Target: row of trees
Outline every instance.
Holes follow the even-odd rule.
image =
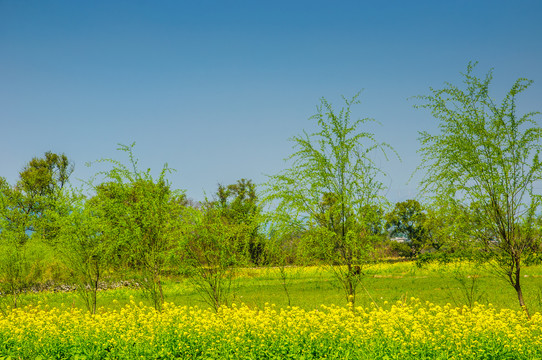
[[[111,165],[112,169],[100,173],[87,184],[87,197],[81,189],[65,188],[73,168],[66,156],[46,153],[44,158],[34,158],[20,174],[20,179],[15,186],[10,186],[4,179],[0,179],[1,218],[0,246],[2,251],[0,260],[1,294],[9,296],[12,306],[17,307],[20,295],[31,287],[39,276],[39,254],[30,254],[46,247],[70,271],[71,277],[89,310],[94,313],[97,305],[97,292],[108,271],[124,272],[123,276],[135,281],[157,309],[161,309],[164,299],[162,280],[165,272],[176,269],[189,274],[208,302],[216,309],[228,299],[227,282],[231,282],[235,269],[250,262],[260,263],[263,252],[263,244],[257,219],[259,212],[254,184],[243,179],[232,185],[219,187],[215,198],[199,203],[190,202],[181,191],[172,190],[166,176],[171,170],[165,165],[156,179],[151,176],[150,169],[144,172],[139,170],[132,145],[118,148],[129,156],[128,166],[112,159],[100,160]]]
[[[14,305],[33,265],[24,259],[27,244],[35,239],[52,248],[75,273],[90,310],[95,312],[98,284],[106,269],[129,269],[158,310],[164,299],[161,279],[168,268],[183,268],[215,309],[226,301],[236,269],[247,264],[274,264],[287,276],[283,268],[299,254],[330,269],[342,285],[347,299],[354,302],[365,264],[377,258],[377,250],[389,236],[406,236],[409,243],[393,245],[405,255],[415,257],[425,250],[480,258],[493,264],[496,271],[507,279],[516,291],[520,305],[527,311],[521,287],[521,270],[526,259],[540,252],[540,196],[534,190],[542,175],[539,158],[542,130],[533,119],[537,112],[516,116],[516,97],[532,83],[519,78],[499,104],[488,95],[492,72],[482,79],[474,75],[475,64],[470,63],[464,76],[464,89],[447,83],[441,90],[431,89],[431,95],[418,97],[419,107],[429,109],[439,124],[439,134],[420,133],[422,159],[424,206],[414,199],[399,203],[391,209],[384,196],[383,173],[374,161],[377,156],[398,156],[390,145],[376,141],[374,135],[361,129],[373,119],[352,119],[352,107],[359,103],[359,94],[345,101],[345,106],[337,112],[324,98],[314,117],[319,129],[315,134],[304,133],[293,138],[294,150],[286,170],[269,178],[258,197],[252,181],[241,180],[229,186],[219,186],[215,196],[200,203],[189,202],[182,192],[174,191],[167,180],[170,169],[165,165],[158,178],[139,170],[130,145],[120,147],[130,157],[128,166],[114,160],[100,160],[111,165],[111,170],[98,174],[101,179],[88,182],[90,197],[65,187],[72,168],[65,156],[47,153],[44,158],[33,159],[21,173],[19,182],[13,187],[1,180],[2,222],[1,231],[3,292],[13,295]]]

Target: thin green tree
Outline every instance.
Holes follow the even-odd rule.
[[[246,265],[249,261],[248,243],[246,236],[252,225],[240,222],[231,222],[225,209],[215,202],[205,201],[199,208],[189,207],[184,207],[182,216],[183,224],[181,243],[184,272],[190,276],[190,280],[197,290],[202,299],[216,311],[223,305],[229,305],[234,294],[234,281],[237,270],[240,266]]]
[[[97,174],[104,176],[104,181],[98,185],[91,185],[96,192],[93,204],[103,214],[104,227],[107,231],[105,237],[118,239],[116,246],[118,250],[117,257],[136,270],[138,275],[137,280],[143,291],[150,299],[157,310],[161,310],[164,299],[162,284],[163,272],[168,261],[178,248],[178,239],[180,232],[180,207],[179,202],[183,194],[177,191],[172,190],[166,176],[172,170],[165,164],[159,176],[155,181],[150,173],[150,168],[146,171],[140,171],[137,165],[138,161],[132,153],[135,143],[129,146],[120,145],[119,150],[127,153],[129,158],[129,167],[115,160],[109,159],[99,160],[113,165],[112,169]]]
[[[482,79],[474,74],[476,63],[469,63],[463,77],[463,88],[449,83],[442,89],[430,89],[430,95],[418,96],[421,103],[415,107],[429,109],[439,125],[438,134],[420,133],[421,153],[423,161],[421,167],[425,174],[421,188],[440,202],[445,200],[467,215],[471,226],[465,229],[470,239],[481,245],[494,261],[496,272],[508,280],[516,292],[519,303],[529,317],[521,283],[523,260],[536,249],[540,240],[534,225],[540,210],[541,196],[535,192],[535,185],[542,180],[542,164],[540,160],[542,129],[533,118],[540,113],[534,112],[517,115],[516,98],[531,85],[532,81],[522,78],[517,79],[499,103],[490,96],[490,87],[494,72],[490,71]]]
[[[56,238],[53,246],[57,255],[70,271],[77,290],[77,293],[83,301],[89,312],[95,315],[97,308],[98,290],[102,281],[112,262],[112,247],[113,241],[107,237],[108,231],[104,228],[107,224],[98,206],[93,208],[93,200],[88,200],[78,191],[70,191],[65,194],[61,204],[69,210],[62,214],[55,212],[50,214],[58,228]]]
[[[336,112],[330,103],[323,97],[316,113],[311,119],[317,122],[318,130],[315,134],[304,133],[291,139],[294,144],[294,152],[287,160],[291,163],[291,167],[276,175],[270,177],[266,185],[265,200],[274,206],[279,213],[287,213],[292,221],[306,224],[309,236],[303,236],[310,242],[304,247],[310,250],[310,256],[323,262],[333,273],[343,288],[348,301],[354,303],[357,288],[360,283],[363,264],[368,260],[372,243],[377,237],[372,228],[376,217],[380,216],[379,208],[385,201],[383,194],[384,187],[382,180],[384,174],[375,162],[377,151],[386,157],[386,150],[392,150],[390,146],[384,143],[377,142],[373,134],[361,129],[375,120],[368,118],[352,120],[351,107],[359,103],[359,92],[351,99],[343,98],[346,106]]]

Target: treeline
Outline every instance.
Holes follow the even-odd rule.
[[[175,271],[189,276],[215,308],[227,301],[229,287],[236,268],[244,266],[284,266],[322,263],[338,249],[314,246],[321,240],[331,238],[332,234],[321,234],[323,228],[334,232],[342,225],[336,195],[324,193],[318,204],[317,224],[294,224],[290,218],[280,232],[277,225],[284,225],[284,220],[276,221],[277,212],[264,212],[264,204],[258,196],[256,186],[251,180],[241,179],[234,184],[219,186],[211,198],[199,203],[188,199],[183,192],[172,189],[166,178],[168,167],[164,168],[157,179],[138,169],[132,146],[119,147],[128,155],[129,163],[125,165],[118,161],[106,160],[112,167],[98,184],[87,183],[91,196],[85,196],[82,190],[69,187],[69,179],[74,167],[65,154],[46,153],[31,160],[20,173],[18,182],[12,186],[1,178],[2,209],[2,294],[11,296],[13,306],[17,306],[18,296],[37,282],[43,281],[48,266],[63,265],[70,273],[69,278],[77,285],[90,311],[95,311],[97,291],[107,272],[129,270],[125,276],[137,276],[133,278],[149,296],[158,309],[164,300],[161,282],[164,273]],[[362,242],[354,238],[351,248],[359,253],[346,271],[359,274],[364,263],[392,257],[415,258],[418,254],[442,248],[442,239],[437,240],[426,213],[416,200],[399,203],[389,213],[379,210]],[[53,256],[44,261],[30,253],[46,247]],[[404,236],[407,242],[390,241],[391,236]]]
[[[112,270],[134,280],[159,310],[164,302],[162,278],[172,271],[188,276],[210,305],[216,309],[229,300],[236,269],[247,266],[275,266],[287,278],[286,265],[318,264],[327,267],[342,285],[346,299],[354,303],[365,265],[386,258],[410,258],[422,263],[433,260],[448,261],[453,258],[465,258],[493,263],[496,272],[514,287],[520,304],[528,315],[521,287],[521,266],[540,259],[542,222],[540,211],[541,197],[533,190],[542,179],[540,157],[542,130],[533,119],[538,113],[516,114],[515,98],[532,83],[519,78],[498,105],[489,95],[491,71],[482,80],[473,74],[475,66],[469,63],[462,89],[451,84],[420,97],[418,107],[429,109],[439,124],[440,134],[420,133],[422,163],[419,170],[426,175],[421,185],[424,197],[391,204],[385,198],[384,174],[375,162],[376,156],[396,156],[394,149],[362,128],[373,119],[352,119],[352,107],[359,103],[358,93],[337,111],[323,98],[313,119],[320,129],[314,134],[304,133],[293,138],[294,150],[286,169],[257,187],[251,180],[241,179],[234,184],[220,185],[213,196],[201,202],[192,201],[168,182],[169,168],[165,165],[157,178],[139,169],[132,145],[118,148],[129,157],[127,162],[108,159],[98,161],[109,165],[109,170],[99,173],[81,190],[68,186],[73,167],[66,155],[49,153],[33,159],[23,168],[15,185],[0,178],[0,275],[2,296],[16,306],[22,293],[44,277],[44,271],[52,264],[44,264],[40,253],[49,252],[52,259],[69,271],[71,281],[75,283],[89,310],[95,313],[99,284]]]

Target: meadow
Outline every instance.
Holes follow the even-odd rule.
[[[410,262],[374,264],[364,270],[363,286],[359,288],[355,306],[349,306],[329,273],[317,267],[292,267],[287,269],[287,285],[291,302],[290,307],[278,270],[271,268],[251,268],[241,270],[235,282],[235,294],[230,305],[220,308],[218,312],[209,309],[187,279],[173,275],[164,284],[166,304],[162,313],[151,308],[137,289],[124,288],[99,292],[99,309],[94,317],[86,311],[75,292],[44,292],[26,295],[23,299],[24,306],[17,309],[5,309],[0,318],[0,359],[130,359],[134,358],[241,359],[311,359],[322,358],[349,359],[542,359],[542,265],[525,268],[525,296],[533,316],[529,321],[518,306],[512,287],[483,268],[468,264],[432,264],[420,269]]]

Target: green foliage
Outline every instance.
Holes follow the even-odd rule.
[[[232,284],[237,268],[247,263],[247,243],[245,238],[252,225],[241,222],[230,222],[228,208],[223,206],[219,203],[206,201],[199,209],[188,207],[184,208],[183,215],[183,263],[192,282],[204,300],[216,311],[223,305],[229,303],[233,294]]]
[[[262,237],[259,232],[260,226],[260,208],[256,191],[256,187],[250,180],[240,179],[237,183],[226,186],[219,184],[214,205],[221,210],[222,215],[229,224],[235,225],[242,225],[246,230],[244,237],[250,256],[251,261],[255,265],[260,265],[264,259],[263,258],[264,243]]]
[[[29,232],[39,231],[41,236],[46,240],[52,240],[56,235],[57,228],[48,218],[44,216],[45,211],[60,210],[56,208],[57,201],[61,196],[62,191],[68,183],[70,175],[73,173],[74,166],[64,154],[59,155],[51,152],[46,152],[43,158],[33,158],[24,168],[20,173],[16,189],[25,195],[19,204],[32,219],[26,222]]]
[[[69,177],[73,171],[74,167],[65,154],[60,155],[50,152],[46,152],[43,158],[33,158],[24,168],[20,173],[20,178],[19,185],[22,191],[28,194],[29,197],[34,198],[38,196],[47,196],[55,198],[59,196],[59,191],[68,183]]]
[[[421,205],[415,200],[406,200],[406,201],[396,203],[394,209],[386,215],[386,227],[391,236],[404,236],[409,240],[408,244],[411,250],[410,256],[416,257],[419,253],[426,245],[428,238],[427,230],[425,226],[426,220],[426,215]]]
[[[532,118],[539,113],[528,113],[521,116],[516,115],[516,97],[531,85],[532,81],[521,78],[516,81],[499,104],[489,96],[489,90],[492,77],[491,70],[482,80],[474,75],[475,64],[470,64],[463,76],[465,86],[464,90],[449,83],[441,90],[431,89],[431,95],[417,97],[423,102],[419,107],[429,109],[439,124],[440,133],[435,135],[424,132],[420,133],[421,151],[423,162],[421,168],[427,173],[422,183],[423,189],[441,201],[446,201],[468,220],[469,227],[461,230],[466,232],[466,236],[484,246],[485,251],[497,261],[496,271],[507,279],[516,291],[520,305],[526,309],[521,288],[521,264],[526,255],[534,249],[540,238],[533,227],[535,214],[539,213],[541,197],[533,191],[534,185],[542,179],[542,164],[540,160],[542,130]]]
[[[99,208],[92,208],[93,203],[89,201],[85,202],[84,196],[76,193],[67,195],[63,204],[69,204],[70,211],[65,215],[61,216],[56,214],[56,223],[59,229],[55,243],[55,250],[72,274],[77,287],[78,293],[91,313],[96,313],[99,284],[105,271],[110,264],[111,253],[112,249],[111,240],[105,237],[105,222]]]
[[[291,270],[299,269],[303,262],[302,258],[299,256],[301,239],[305,232],[302,224],[296,222],[286,213],[281,213],[276,211],[264,213],[264,220],[267,231],[268,230],[265,248],[265,252],[266,264],[277,269],[281,280],[281,284],[288,301],[288,306],[291,306],[291,296],[289,287],[291,283],[292,278],[296,276],[296,271]],[[292,267],[295,263],[296,267]]]
[[[19,180],[15,186],[10,186],[5,179],[0,178],[0,282],[0,292],[9,295],[13,306],[17,307],[20,295],[35,282],[37,273],[36,266],[37,259],[31,256],[28,249],[30,240],[35,243],[42,238],[46,240],[54,239],[58,228],[52,223],[51,218],[45,215],[46,211],[61,211],[61,208],[54,207],[73,170],[73,166],[69,162],[66,156],[47,152],[44,158],[33,158],[19,174]]]
[[[158,179],[154,180],[151,175],[149,168],[145,173],[139,170],[132,151],[134,144],[130,146],[122,145],[118,149],[128,154],[130,162],[130,168],[117,161],[109,159],[100,161],[113,164],[113,168],[106,172],[98,173],[105,176],[104,182],[94,187],[97,196],[90,200],[93,208],[98,209],[103,216],[104,225],[104,234],[107,239],[117,239],[115,246],[118,251],[118,259],[123,261],[123,265],[131,266],[138,270],[140,275],[137,280],[141,287],[150,298],[156,309],[161,309],[164,300],[161,282],[162,274],[167,261],[177,249],[180,226],[180,204],[182,193],[172,191],[165,175],[171,171],[166,164],[163,168]]]
[[[228,304],[234,294],[232,286],[237,267],[251,263],[258,264],[262,261],[263,249],[263,241],[259,233],[260,223],[260,210],[254,184],[250,180],[240,179],[237,183],[226,186],[219,185],[214,201],[207,200],[198,207],[184,206],[182,215],[183,223],[183,265],[193,284],[198,290],[204,300],[216,310],[223,304]]]
[[[442,253],[453,253],[456,255],[461,254],[470,259],[473,250],[480,250],[475,248],[476,243],[473,243],[469,235],[470,221],[468,214],[461,209],[456,203],[449,200],[435,199],[432,204],[426,207],[426,214],[424,224],[427,231],[428,240],[435,249]]]
[[[413,254],[411,246],[407,243],[394,241],[390,241],[389,248],[390,251],[393,256],[397,256],[403,258],[411,258]],[[424,255],[425,254],[421,254],[417,257]]]
[[[346,107],[336,112],[330,103],[323,98],[317,112],[311,119],[318,121],[319,131],[311,135],[304,133],[293,138],[295,152],[289,158],[292,162],[292,166],[278,175],[271,176],[267,184],[266,195],[266,202],[273,204],[278,213],[288,215],[277,217],[278,224],[283,219],[290,219],[281,226],[288,227],[291,222],[303,224],[309,230],[307,238],[311,243],[305,247],[311,251],[311,256],[321,259],[336,272],[337,277],[343,285],[346,295],[353,302],[355,298],[356,289],[360,279],[360,267],[367,259],[371,243],[376,238],[372,226],[380,214],[379,205],[384,202],[381,192],[384,188],[379,178],[383,173],[375,164],[373,155],[375,151],[382,151],[389,146],[376,142],[372,133],[360,131],[360,127],[374,120],[368,119],[351,120],[351,106],[359,103],[358,94],[350,100],[344,99]]]

